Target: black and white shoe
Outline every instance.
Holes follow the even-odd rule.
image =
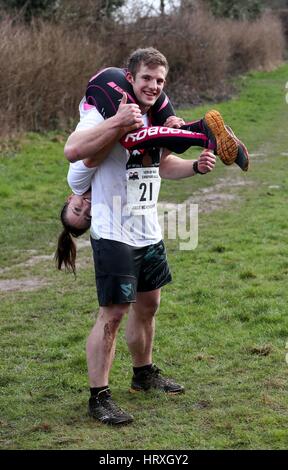
[[[160,374],[161,370],[154,365],[150,369],[141,371],[133,375],[132,380],[130,391],[132,393],[143,391],[147,391],[151,389],[158,390],[165,392],[165,393],[174,395],[184,393],[185,391],[184,387],[176,383],[171,379],[164,377]]]
[[[89,399],[88,412],[89,416],[102,422],[103,423],[113,425],[122,425],[131,423],[133,421],[133,417],[124,411],[119,407],[116,404],[112,399],[109,387],[107,389],[100,391],[97,396],[93,396]]]

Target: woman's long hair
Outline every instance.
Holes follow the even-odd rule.
[[[57,248],[55,254],[56,267],[61,270],[63,263],[67,271],[72,272],[76,275],[76,256],[77,252],[76,245],[72,237],[77,238],[86,232],[90,226],[89,222],[86,227],[81,229],[73,227],[68,223],[66,214],[69,202],[66,202],[63,207],[60,214],[60,218],[63,226],[63,230],[59,236],[58,241]]]

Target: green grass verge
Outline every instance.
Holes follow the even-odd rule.
[[[162,303],[157,319],[154,360],[166,373],[186,385],[186,395],[171,398],[155,393],[134,396],[128,393],[131,376],[130,358],[123,337],[124,324],[119,335],[116,357],[111,374],[111,386],[115,400],[136,417],[133,424],[120,430],[108,428],[90,420],[86,414],[88,391],[85,356],[85,341],[93,322],[97,309],[91,251],[89,247],[80,249],[78,276],[75,281],[72,276],[55,271],[50,256],[53,252],[60,227],[58,216],[62,202],[67,194],[66,176],[67,164],[63,157],[64,137],[54,134],[25,136],[19,148],[7,150],[0,157],[0,182],[1,260],[0,283],[8,279],[10,283],[31,278],[41,286],[38,290],[1,292],[1,342],[0,387],[1,393],[0,446],[4,449],[287,449],[288,433],[287,365],[285,361],[288,321],[286,312],[288,264],[287,231],[287,168],[286,127],[288,107],[285,101],[285,85],[288,78],[288,65],[270,73],[253,73],[242,80],[239,95],[229,102],[212,105],[223,113],[225,119],[246,143],[253,155],[250,170],[246,175],[237,167],[226,167],[219,161],[216,170],[206,177],[197,177],[179,182],[164,181],[161,192],[162,200],[180,203],[207,187],[213,193],[213,187],[221,182],[224,193],[236,197],[225,201],[221,209],[199,215],[199,244],[195,251],[179,251],[178,241],[167,241],[169,260],[174,276],[174,283],[163,290]],[[179,112],[186,118],[200,117],[210,106]],[[195,150],[186,154],[188,158],[197,154]]]

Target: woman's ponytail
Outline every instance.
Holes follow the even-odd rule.
[[[63,264],[68,271],[73,272],[76,276],[76,256],[77,252],[76,245],[73,239],[73,237],[77,238],[86,232],[90,226],[90,224],[85,228],[79,229],[72,226],[67,222],[66,218],[66,214],[68,206],[66,202],[61,211],[60,216],[61,221],[63,226],[63,230],[58,238],[58,242],[55,254],[55,260],[57,269],[61,270]]]
[[[58,239],[58,243],[55,255],[56,265],[59,270],[61,270],[63,263],[67,270],[71,272],[76,273],[75,265],[76,257],[76,246],[70,233],[66,228],[64,228]]]

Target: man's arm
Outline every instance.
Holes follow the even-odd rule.
[[[164,149],[163,154],[160,161],[159,172],[161,178],[166,179],[180,179],[192,176],[196,174],[193,168],[194,161],[198,161],[198,168],[199,172],[205,174],[213,170],[215,165],[216,159],[215,155],[210,151],[205,149],[200,155],[199,160],[185,160],[175,155],[171,154],[169,150]]]
[[[97,124],[89,129],[77,130],[70,135],[64,147],[64,153],[67,159],[71,162],[75,162],[79,160],[85,160],[85,163],[88,167],[98,165],[104,160],[111,149],[125,132],[129,130],[133,130],[137,129],[143,125],[142,115],[138,104],[127,104],[127,96],[124,94],[116,114],[110,118]]]

